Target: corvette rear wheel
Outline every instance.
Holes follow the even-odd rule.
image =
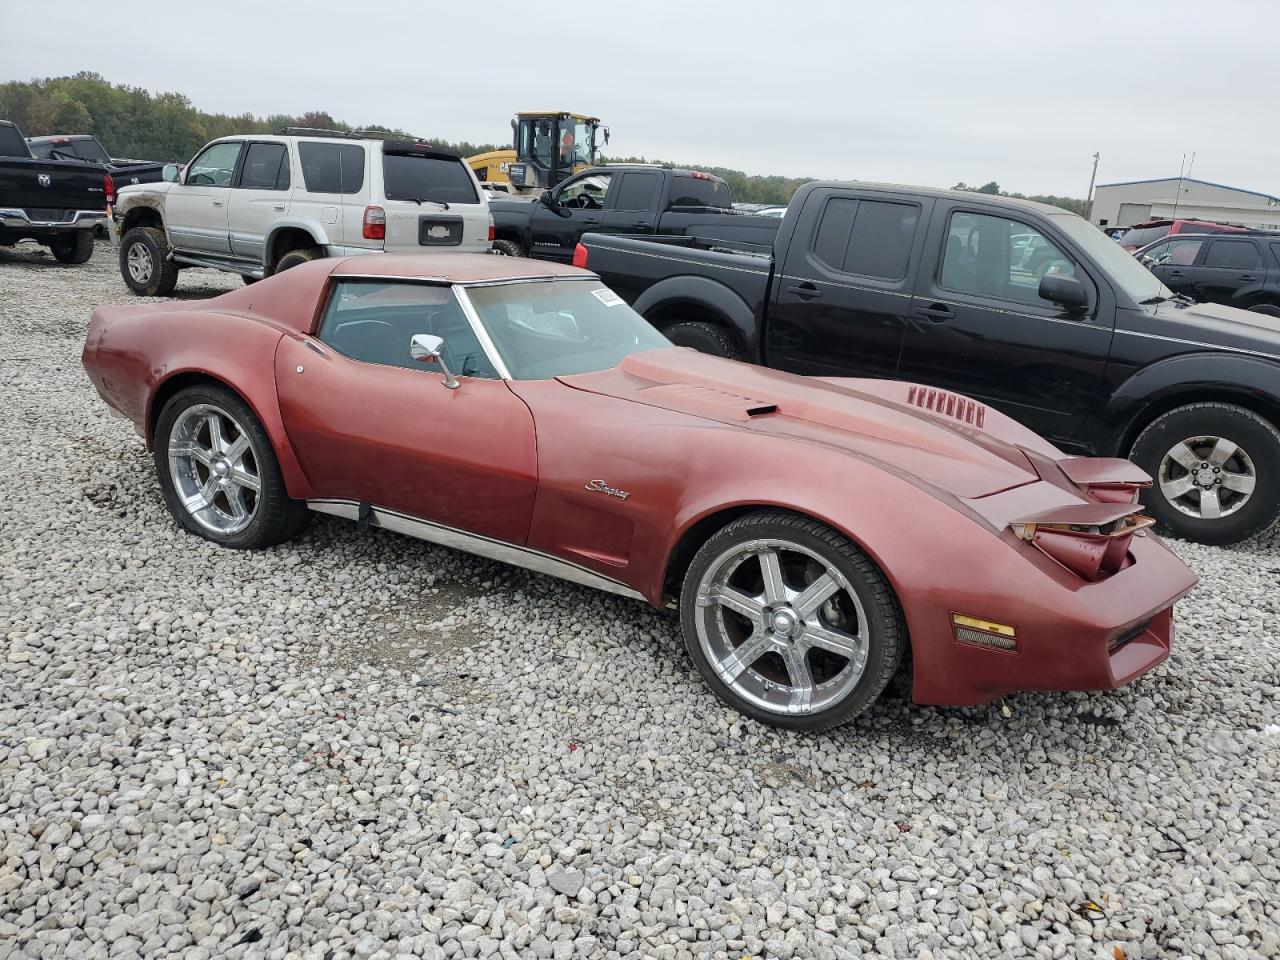
[[[762,722],[793,729],[818,730],[834,726],[859,714],[877,698],[898,667],[907,638],[897,601],[888,583],[866,556],[847,538],[816,521],[785,512],[761,511],[735,520],[710,538],[695,556],[685,578],[681,596],[681,618],[687,648],[708,684],[730,706]]]
[[[261,548],[290,539],[302,530],[311,516],[305,505],[288,497],[271,444],[255,415],[239,397],[227,389],[212,384],[181,390],[166,403],[157,422],[153,457],[167,505],[180,524],[188,530],[221,545],[234,548]]]

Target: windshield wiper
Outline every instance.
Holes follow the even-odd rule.
[[[435,200],[428,198],[421,198],[411,197],[406,199],[416,203],[420,206],[425,202],[436,204],[442,209],[448,211],[450,208],[447,202]]]
[[[1184,293],[1176,293],[1172,296],[1168,297],[1158,295],[1139,301],[1139,305],[1153,305],[1165,302],[1176,302],[1186,305],[1191,305],[1197,302],[1188,295]]]

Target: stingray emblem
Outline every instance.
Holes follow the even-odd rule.
[[[605,480],[591,480],[584,488],[590,491],[602,493],[621,500],[625,500],[629,498],[632,493],[609,486]]]

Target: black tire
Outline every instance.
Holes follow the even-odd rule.
[[[848,721],[873,704],[900,666],[908,640],[900,607],[889,583],[859,548],[847,538],[816,520],[786,512],[761,510],[738,518],[714,534],[697,552],[685,576],[680,597],[680,616],[687,650],[706,682],[724,702],[747,716],[767,724],[797,730],[823,730]],[[743,697],[718,675],[700,641],[698,592],[703,576],[728,550],[755,540],[786,541],[807,549],[840,572],[858,598],[867,619],[866,658],[861,675],[837,701],[811,713],[787,713],[770,711]]]
[[[1259,304],[1248,308],[1250,312],[1255,312],[1274,317],[1280,318],[1280,306],[1272,304]]]
[[[492,242],[492,249],[497,254],[506,256],[524,258],[528,255],[522,246],[515,241],[503,239],[497,239]]]
[[[77,265],[86,263],[91,257],[94,250],[94,237],[92,231],[81,230],[70,236],[58,236],[53,238],[50,243],[50,250],[57,261],[64,264]]]
[[[1165,530],[1183,539],[1214,545],[1233,544],[1269,530],[1280,520],[1280,431],[1263,417],[1236,405],[1217,402],[1201,402],[1179,407],[1156,418],[1140,433],[1131,450],[1130,458],[1153,477],[1153,487],[1143,493],[1142,502]],[[1171,498],[1161,490],[1161,468],[1170,452],[1181,442],[1202,437],[1220,437],[1235,443],[1251,461],[1254,479],[1253,491],[1234,510],[1230,509],[1239,495],[1220,485],[1215,494],[1225,515],[1213,519],[1191,514],[1174,504],[1199,511],[1199,489]],[[1214,468],[1207,454],[1209,444],[1193,444],[1192,449],[1205,454],[1207,483]],[[1222,465],[1219,476],[1229,468],[1239,472],[1244,462],[1238,454]],[[1177,481],[1185,471],[1174,462],[1169,463],[1166,480]]]
[[[321,248],[314,247],[297,249],[287,252],[279,258],[273,271],[273,276],[291,268],[323,258],[325,254]]]
[[[169,258],[170,250],[163,231],[156,227],[134,227],[124,235],[120,243],[119,263],[121,275],[129,289],[140,296],[170,296],[177,284],[178,266]],[[131,257],[141,257],[144,251],[150,265],[150,272],[135,277],[130,268]]]
[[[675,345],[688,347],[710,355],[736,360],[741,360],[744,354],[731,332],[712,323],[695,321],[675,323],[662,329],[663,334]]]
[[[181,390],[166,402],[157,421],[154,439],[153,460],[167,507],[181,526],[188,531],[225,547],[236,549],[258,549],[281,543],[298,535],[310,522],[311,512],[304,503],[288,496],[272,445],[256,416],[240,397],[227,388],[211,383]],[[211,405],[225,411],[243,430],[248,439],[260,486],[253,508],[253,516],[246,528],[224,536],[199,523],[182,503],[169,462],[170,440],[174,425],[185,412],[196,405]]]

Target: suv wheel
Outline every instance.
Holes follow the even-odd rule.
[[[273,274],[277,274],[289,269],[324,257],[324,252],[321,248],[313,247],[292,250],[281,256],[276,265]]]
[[[81,230],[70,236],[58,236],[53,238],[50,243],[50,249],[57,262],[75,265],[86,263],[91,257],[94,249],[93,231]]]
[[[1206,402],[1186,405],[1163,414],[1145,428],[1132,447],[1130,458],[1151,475],[1155,483],[1143,496],[1143,502],[1161,525],[1178,537],[1209,544],[1231,544],[1266,531],[1280,520],[1280,434],[1271,423],[1251,411],[1232,404]]]
[[[119,256],[120,272],[126,284],[134,293],[144,296],[169,296],[175,288],[178,275],[177,265],[169,258],[169,247],[162,230],[155,227],[135,227],[127,232],[122,239]]]

